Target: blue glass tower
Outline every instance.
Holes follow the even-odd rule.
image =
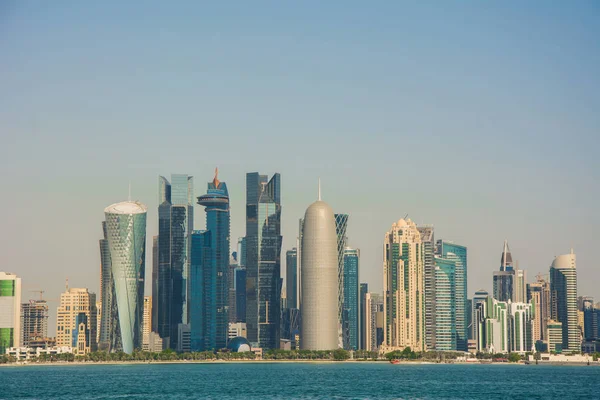
[[[158,271],[153,274],[158,281],[152,285],[157,291],[152,295],[156,297],[153,318],[156,322],[157,330],[166,348],[177,349],[178,334],[179,324],[188,324],[188,277],[190,265],[190,247],[191,233],[193,229],[193,177],[179,174],[171,174],[171,184],[165,177],[159,176],[159,205],[158,209],[159,221],[159,232],[157,245],[158,253]]]
[[[466,313],[468,312],[467,307],[467,248],[449,241],[438,240],[436,244],[436,252],[440,257],[449,258],[449,252],[457,257],[460,262],[456,262],[455,277],[456,315],[456,330],[457,334],[456,347],[457,351],[468,351],[468,331]]]
[[[194,307],[198,307],[203,311],[193,310],[194,315],[201,312],[204,318],[203,322],[197,322],[196,317],[190,321],[192,350],[209,350],[225,348],[227,344],[228,330],[229,288],[228,283],[229,265],[230,229],[230,219],[229,198],[226,183],[218,181],[218,170],[216,170],[214,180],[208,183],[207,194],[198,197],[198,204],[205,206],[206,216],[206,232],[193,234],[192,256],[195,279],[190,283],[190,296],[193,300]],[[194,348],[194,338],[202,337],[204,342],[202,346]]]
[[[344,276],[343,303],[343,344],[345,349],[350,350],[357,350],[359,347],[359,260],[360,254],[358,249],[346,248],[343,253]]]
[[[269,181],[267,176],[256,172],[246,174],[246,272],[247,276],[246,289],[246,319],[248,340],[254,345],[264,349],[274,349],[279,348],[280,332],[280,298],[281,294],[280,273],[280,263],[282,239],[281,232],[281,211],[280,174],[276,173]]]
[[[235,268],[235,280],[236,310],[236,322],[246,322],[246,269],[241,267]]]

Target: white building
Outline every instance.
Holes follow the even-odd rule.
[[[0,272],[0,354],[4,353],[5,349],[12,347],[20,347],[21,331],[21,279],[16,274],[10,273]]]
[[[57,347],[43,348],[39,347],[34,349],[35,348],[23,347],[13,347],[6,349],[5,354],[14,357],[18,361],[28,361],[34,358],[39,358],[42,354],[50,355],[54,355],[68,353],[73,353],[72,347],[67,346]]]

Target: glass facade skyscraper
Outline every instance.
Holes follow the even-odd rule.
[[[457,340],[456,345],[458,351],[468,351],[468,343],[467,320],[466,315],[468,311],[467,308],[467,248],[449,241],[438,240],[436,245],[438,255],[448,259],[450,253],[456,256],[460,260],[456,263],[455,276],[456,314],[456,324]]]
[[[343,295],[344,299],[343,308],[343,328],[344,335],[343,339],[344,348],[348,350],[359,350],[359,338],[360,334],[359,327],[359,263],[360,253],[358,249],[346,248],[344,249],[344,286]]]
[[[155,275],[158,282],[152,284],[157,292],[152,295],[156,297],[153,311],[157,331],[167,348],[177,349],[179,324],[188,324],[188,278],[190,258],[190,247],[191,233],[193,229],[193,177],[180,174],[172,174],[170,183],[165,177],[159,176],[159,202],[158,213],[159,217],[158,254],[158,270]]]
[[[281,209],[280,174],[276,173],[269,181],[267,176],[255,172],[246,174],[246,271],[247,276],[246,295],[246,317],[248,340],[254,345],[264,349],[272,349],[279,348],[280,308],[281,285],[280,280],[280,263],[282,239],[281,232]]]
[[[338,325],[339,343],[340,347],[344,347],[344,315],[343,317],[344,309],[344,250],[347,244],[347,236],[346,234],[349,214],[334,214],[337,240],[338,262]]]
[[[213,181],[208,183],[207,194],[198,197],[198,204],[206,207],[206,232],[194,232],[193,237],[192,253],[194,276],[190,285],[190,296],[192,300],[194,317],[190,321],[192,350],[211,350],[225,348],[227,344],[229,316],[229,281],[230,215],[228,191],[225,182],[218,181],[218,171],[216,171]],[[198,336],[203,338],[204,344],[196,348]],[[202,313],[203,321],[199,321],[196,315]]]
[[[98,348],[103,351],[116,351],[122,349],[121,337],[118,319],[118,313],[112,268],[111,255],[108,239],[107,224],[104,220],[102,223],[103,237],[99,242],[101,265],[101,274],[100,295],[101,309],[100,330]]]
[[[246,322],[246,269],[241,267],[235,268],[236,302],[236,322]]]
[[[286,283],[287,305],[288,308],[298,308],[297,298],[298,296],[298,275],[297,252],[297,248],[292,248],[294,249],[286,251]]]
[[[106,231],[110,253],[112,277],[114,288],[114,296],[112,300],[116,303],[118,322],[112,321],[119,324],[120,338],[123,351],[130,354],[136,349],[141,349],[142,345],[143,304],[144,292],[145,264],[146,236],[146,221],[147,207],[141,203],[128,201],[111,205],[105,209]]]
[[[576,258],[572,250],[570,254],[560,255],[555,258],[550,268],[551,311],[553,320],[562,323],[562,349],[571,352],[579,352],[581,348],[580,334],[578,324],[577,288]]]

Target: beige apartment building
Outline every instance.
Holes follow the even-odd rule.
[[[384,339],[380,350],[384,352],[403,349],[408,346],[414,351],[421,351],[425,350],[424,303],[424,256],[421,236],[415,223],[409,219],[401,219],[393,224],[391,230],[386,233],[384,240],[384,263],[383,267],[384,285]]]
[[[96,297],[95,293],[91,293],[85,288],[68,288],[65,292],[61,294],[60,300],[60,304],[57,311],[57,328],[56,345],[59,347],[68,346],[73,348],[73,353],[78,354],[86,354],[97,350],[96,332],[97,326],[97,320]]]

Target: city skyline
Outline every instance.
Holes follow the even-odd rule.
[[[244,3],[234,16],[224,5],[190,6],[185,12],[164,4],[148,7],[74,4],[43,9],[26,2],[15,2],[2,14],[4,62],[0,66],[0,79],[6,94],[0,99],[3,143],[0,163],[8,196],[0,197],[0,206],[8,211],[0,243],[3,268],[23,278],[22,301],[38,297],[33,291],[42,289],[50,307],[49,335],[55,334],[54,311],[65,281],[100,295],[98,249],[103,207],[126,199],[130,181],[134,198],[149,206],[146,255],[149,262],[153,236],[158,235],[156,176],[177,173],[208,177],[217,165],[226,177],[231,200],[231,243],[245,235],[245,174],[250,171],[277,171],[282,175],[281,255],[295,246],[299,219],[313,199],[315,178],[322,177],[326,198],[335,210],[349,214],[348,245],[361,249],[360,282],[367,282],[371,291],[381,293],[382,237],[392,223],[407,214],[419,225],[433,224],[437,236],[469,247],[468,297],[480,288],[492,293],[491,272],[497,270],[499,245],[508,239],[514,259],[533,282],[535,274],[547,272],[548,260],[572,247],[578,255],[578,293],[600,298],[594,283],[600,279],[593,257],[595,228],[600,222],[595,200],[600,194],[600,164],[594,152],[599,145],[600,63],[596,5],[483,4],[436,9],[429,5],[386,4],[380,8],[330,4],[278,5],[260,13]],[[202,226],[202,214],[195,204],[194,226]],[[150,293],[150,267],[147,263],[146,293]],[[168,34],[159,34],[152,26],[164,26]],[[285,276],[285,257],[281,257],[281,276]]]

